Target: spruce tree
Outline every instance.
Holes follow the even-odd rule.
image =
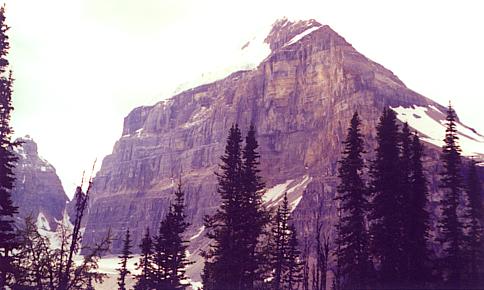
[[[271,283],[272,283],[272,289],[277,290],[284,289],[285,276],[287,269],[288,262],[287,260],[287,256],[290,238],[289,222],[290,218],[290,210],[287,197],[287,193],[285,193],[282,205],[278,206],[274,222],[273,231],[273,244],[271,252],[271,260],[273,276]]]
[[[482,195],[481,190],[482,186],[477,171],[476,160],[470,160],[466,181],[466,187],[468,198],[468,204],[466,212],[468,221],[468,240],[467,253],[469,263],[468,272],[469,287],[475,287],[482,285],[483,281],[481,277],[484,275],[484,257],[483,232]]]
[[[119,276],[118,278],[118,282],[119,290],[126,290],[126,285],[125,281],[127,276],[131,273],[127,268],[127,263],[129,259],[133,258],[131,248],[132,247],[130,234],[129,229],[129,227],[126,231],[125,238],[123,241],[123,245],[122,254],[118,257],[120,260],[119,265],[120,263],[120,268],[118,268]]]
[[[260,155],[257,150],[259,146],[256,139],[256,132],[255,127],[251,125],[245,139],[245,145],[242,152],[242,176],[243,196],[242,203],[241,220],[244,224],[242,230],[245,234],[243,243],[248,251],[244,269],[244,279],[242,284],[245,289],[251,289],[256,282],[260,283],[264,280],[262,275],[263,271],[260,267],[264,260],[264,256],[259,249],[258,245],[265,228],[269,221],[269,215],[263,204],[262,195],[262,191],[265,186],[260,175],[260,169],[258,168],[260,164]]]
[[[286,286],[284,289],[291,290],[299,289],[299,283],[302,282],[302,278],[303,263],[301,260],[301,254],[297,238],[297,232],[294,226],[292,224],[289,228],[289,240],[287,250],[287,270],[284,281]]]
[[[244,200],[244,193],[242,167],[242,151],[241,146],[242,138],[238,125],[234,124],[230,129],[224,154],[221,158],[221,162],[220,168],[221,172],[217,173],[218,182],[218,186],[217,190],[221,197],[222,202],[215,215],[205,218],[205,227],[207,230],[207,237],[212,240],[209,250],[203,253],[205,260],[205,266],[203,279],[204,285],[208,290],[215,289],[247,289],[245,284],[247,275],[245,267],[245,261],[250,258],[248,249],[245,242],[245,231],[247,222],[243,213],[245,203]]]
[[[142,240],[140,245],[141,253],[140,259],[136,269],[140,270],[140,274],[136,278],[136,283],[134,289],[139,290],[151,290],[153,272],[152,265],[153,253],[152,248],[153,244],[149,229],[148,227]]]
[[[364,152],[364,141],[360,129],[361,122],[356,111],[352,117],[346,140],[342,143],[344,144],[343,156],[339,163],[338,176],[340,180],[340,184],[337,188],[339,204],[339,209],[340,215],[337,226],[338,236],[336,243],[339,249],[338,254],[339,269],[340,273],[344,278],[344,286],[350,288],[364,288],[367,284],[367,279],[371,269],[371,265],[369,257],[369,239],[365,220],[365,216],[368,206],[367,197],[368,191],[363,178],[364,163],[362,155]]]
[[[400,151],[400,159],[398,165],[401,177],[399,181],[398,188],[399,217],[402,222],[401,242],[402,256],[400,267],[400,271],[402,275],[402,286],[408,286],[410,282],[409,279],[409,275],[411,259],[408,251],[411,251],[412,241],[410,240],[411,222],[412,216],[408,213],[413,207],[410,201],[411,189],[411,179],[412,137],[408,123],[404,123],[401,131],[399,135]]]
[[[184,283],[187,279],[185,274],[187,266],[193,263],[189,261],[186,255],[189,241],[185,240],[183,236],[189,225],[186,221],[184,198],[184,193],[182,189],[182,185],[180,181],[175,192],[175,199],[166,218],[165,229],[161,231],[165,234],[165,241],[167,241],[166,252],[165,252],[167,264],[164,270],[167,278],[168,289],[184,289],[188,284]]]
[[[12,84],[13,80],[11,72],[9,69],[9,62],[6,58],[10,47],[7,32],[9,28],[6,23],[5,10],[5,6],[0,7],[0,289],[6,288],[8,273],[14,272],[12,265],[12,251],[19,246],[16,236],[14,224],[14,215],[18,213],[18,209],[13,203],[11,195],[15,179],[13,171],[17,158],[13,152],[13,148],[17,145],[11,141],[13,131],[10,125],[11,114],[13,109],[12,102]]]
[[[188,285],[184,282],[188,279],[185,275],[186,267],[193,263],[187,260],[186,252],[188,245],[188,241],[183,238],[185,232],[189,225],[186,221],[184,199],[184,193],[182,189],[182,185],[180,181],[175,192],[175,198],[174,202],[170,204],[169,210],[165,218],[161,221],[158,235],[155,237],[153,245],[153,284],[156,289],[184,289]]]
[[[446,120],[446,132],[441,157],[443,164],[443,170],[441,173],[441,182],[440,186],[443,192],[443,197],[441,202],[442,216],[439,225],[441,232],[441,237],[438,239],[442,242],[443,248],[443,261],[446,272],[447,286],[460,288],[462,280],[462,270],[464,265],[463,254],[464,239],[463,224],[459,211],[459,202],[462,197],[463,189],[463,180],[461,174],[461,150],[458,142],[458,138],[456,126],[456,115],[451,105],[449,103]]]
[[[401,174],[399,166],[400,160],[399,139],[398,126],[396,122],[396,115],[391,109],[385,108],[377,126],[377,141],[376,156],[370,168],[372,201],[370,207],[370,234],[371,252],[379,265],[378,282],[379,286],[387,287],[402,286],[402,252],[401,243],[402,237],[401,202],[400,192],[401,178]]]
[[[162,220],[159,227],[158,234],[153,239],[153,246],[152,273],[151,280],[153,288],[158,289],[167,289],[169,285],[169,271],[168,269],[170,261],[169,258],[169,249],[171,245],[170,233],[173,232],[173,224],[169,213]],[[171,203],[170,208],[171,210]]]
[[[424,148],[416,132],[412,137],[411,150],[409,185],[410,186],[407,197],[408,203],[405,223],[406,235],[405,239],[408,243],[405,249],[408,263],[406,268],[407,278],[410,287],[425,287],[425,283],[429,282],[430,274],[428,267],[429,260],[429,252],[427,249],[427,242],[429,234],[429,215],[426,210],[426,206],[428,202],[428,192],[427,183],[422,162]]]

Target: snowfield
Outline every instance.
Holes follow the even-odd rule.
[[[288,201],[292,211],[295,209],[301,200],[305,189],[312,179],[309,175],[305,175],[295,179],[291,179],[284,182],[285,183],[278,184],[268,189],[263,196],[263,200],[269,208],[279,205],[282,201],[285,193],[287,193]]]
[[[434,106],[431,105],[427,107],[418,106],[406,107],[398,106],[400,107],[390,108],[395,111],[399,120],[403,122],[408,122],[409,125],[423,135],[421,139],[436,146],[440,147],[444,144],[445,132],[446,129],[445,124],[446,115]],[[484,137],[457,121],[457,128],[459,141],[462,151],[462,155],[467,156],[484,156]]]

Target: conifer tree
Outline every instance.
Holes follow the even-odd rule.
[[[451,105],[449,103],[446,120],[446,132],[441,157],[443,164],[443,170],[441,173],[441,182],[440,186],[443,191],[443,197],[441,202],[442,212],[442,216],[439,225],[441,232],[441,237],[438,239],[442,242],[444,254],[443,260],[446,270],[447,281],[447,286],[460,288],[462,280],[462,269],[464,265],[463,254],[464,239],[463,224],[458,210],[459,206],[459,202],[462,197],[463,189],[463,180],[461,174],[461,150],[458,142],[458,138],[456,126],[456,115]]]
[[[125,238],[123,241],[123,245],[122,254],[118,257],[120,260],[120,268],[118,268],[119,275],[118,280],[118,282],[119,290],[126,290],[126,285],[125,281],[127,276],[128,275],[132,273],[127,269],[127,263],[129,259],[133,258],[131,248],[132,247],[130,234],[129,229],[129,227],[126,231]]]
[[[369,239],[365,219],[365,215],[368,208],[368,204],[367,199],[368,191],[363,178],[364,163],[362,155],[365,152],[363,147],[364,143],[360,128],[361,123],[356,111],[352,117],[346,140],[343,142],[344,147],[342,160],[339,161],[340,166],[338,170],[338,175],[340,183],[337,189],[338,193],[337,198],[340,202],[339,212],[341,213],[337,226],[338,234],[336,241],[337,246],[340,250],[338,252],[339,270],[344,279],[344,286],[350,288],[364,288],[367,284],[367,279],[371,269],[371,265],[369,257]]]
[[[242,139],[237,123],[231,127],[224,154],[221,158],[222,163],[220,166],[221,172],[217,173],[218,181],[218,192],[221,196],[222,204],[214,215],[205,219],[205,226],[207,230],[207,236],[213,240],[209,250],[203,253],[205,259],[204,278],[204,285],[208,290],[215,289],[253,289],[256,278],[253,270],[258,266],[253,262],[257,260],[256,249],[256,239],[260,233],[260,227],[264,219],[257,216],[263,211],[259,189],[264,185],[258,176],[258,161],[257,144],[255,140],[255,130],[252,129],[247,138],[247,145],[242,153],[241,145]],[[256,221],[255,225],[248,222],[248,213],[256,214],[249,218]]]
[[[170,204],[169,212],[161,222],[158,234],[155,238],[153,244],[153,254],[152,287],[159,289],[184,289],[188,285],[184,282],[188,279],[185,275],[186,267],[193,263],[187,260],[186,252],[188,245],[188,241],[183,238],[185,232],[189,225],[186,221],[184,199],[184,193],[182,190],[182,185],[180,181],[175,192],[175,199],[174,203]]]
[[[377,281],[380,287],[402,286],[402,264],[403,260],[401,247],[402,233],[400,185],[401,185],[401,174],[399,166],[400,160],[399,140],[398,126],[396,122],[396,114],[391,109],[387,108],[384,110],[377,128],[377,141],[376,156],[370,168],[372,201],[370,207],[370,235],[371,251],[379,266],[379,270]]]
[[[168,266],[166,270],[168,274],[168,284],[171,289],[184,289],[188,285],[182,281],[187,280],[185,273],[186,266],[193,264],[194,263],[189,261],[186,255],[189,241],[185,240],[183,236],[189,225],[186,221],[185,208],[185,194],[182,189],[181,179],[175,192],[175,201],[168,214],[167,220],[171,225],[171,231],[167,232],[168,236],[169,245],[167,253],[168,259]]]
[[[428,270],[426,267],[428,256],[426,244],[428,233],[428,215],[425,208],[427,199],[427,182],[423,171],[422,160],[423,148],[417,135],[412,136],[408,123],[404,123],[400,135],[400,161],[398,166],[401,177],[399,187],[399,212],[402,223],[402,234],[401,238],[402,260],[401,266],[402,282],[400,286],[413,287],[422,287],[428,278]]]
[[[160,223],[158,234],[153,239],[153,251],[152,268],[153,268],[151,280],[153,288],[158,289],[167,289],[169,284],[168,280],[169,278],[168,268],[169,266],[169,249],[171,241],[170,238],[170,234],[173,230],[172,225],[171,218],[168,213],[167,215]],[[171,203],[170,208],[171,210]]]
[[[270,220],[268,212],[263,204],[262,197],[262,191],[265,186],[260,175],[260,169],[258,168],[260,164],[260,155],[257,150],[259,146],[256,139],[256,131],[254,125],[251,125],[245,139],[245,145],[242,152],[242,179],[243,193],[241,214],[242,214],[241,220],[244,224],[242,230],[245,234],[243,243],[248,251],[244,269],[243,287],[250,290],[256,282],[260,283],[264,280],[262,275],[263,271],[259,268],[263,264],[264,256],[260,251],[258,245],[261,237],[264,233],[264,229]]]
[[[6,23],[5,10],[5,6],[0,7],[0,289],[6,288],[8,273],[14,272],[12,265],[12,251],[19,246],[16,236],[14,225],[14,215],[18,213],[18,209],[13,203],[11,194],[14,184],[15,179],[13,171],[17,158],[13,152],[13,148],[17,145],[11,141],[13,131],[10,125],[11,114],[13,109],[12,102],[12,84],[13,80],[11,72],[9,69],[9,62],[6,58],[10,47],[8,33],[9,28]]]
[[[430,273],[427,265],[429,261],[429,252],[427,249],[427,242],[429,234],[429,215],[426,209],[428,192],[427,183],[422,162],[424,148],[416,132],[412,137],[410,163],[409,189],[407,197],[408,203],[405,224],[405,239],[408,243],[405,249],[408,263],[406,268],[407,278],[410,287],[425,287],[425,283],[429,281]]]
[[[139,262],[136,268],[138,270],[140,270],[140,274],[136,278],[136,283],[134,288],[137,290],[151,290],[153,272],[152,265],[153,254],[152,247],[153,246],[152,239],[150,233],[149,228],[147,228],[144,236],[140,244],[141,254]]]
[[[290,290],[299,289],[299,284],[302,280],[303,263],[301,260],[301,253],[297,246],[299,246],[297,238],[297,232],[294,226],[292,224],[289,228],[289,233],[290,233],[287,251],[287,272],[284,281],[286,286],[284,289]]]
[[[290,210],[287,197],[287,193],[285,193],[282,205],[278,206],[275,218],[275,222],[273,230],[273,247],[271,253],[271,260],[273,272],[272,289],[277,290],[284,289],[284,281],[288,263],[287,256],[290,238],[289,222],[290,216]]]
[[[468,197],[467,218],[469,220],[468,229],[468,245],[467,254],[469,258],[468,276],[469,286],[472,287],[477,287],[483,283],[482,277],[484,274],[484,257],[483,232],[482,195],[481,190],[482,186],[477,171],[476,160],[470,160],[466,181],[466,188]]]
[[[407,286],[409,282],[409,275],[411,259],[409,252],[411,251],[412,241],[410,240],[411,220],[413,217],[408,214],[410,210],[412,210],[413,206],[410,201],[411,190],[411,181],[412,137],[408,123],[405,122],[399,135],[400,151],[400,158],[398,166],[400,173],[400,182],[398,185],[398,193],[399,213],[402,227],[401,238],[402,260],[400,266],[400,271],[402,275],[402,286]]]

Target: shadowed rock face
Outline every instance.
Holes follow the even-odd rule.
[[[16,140],[22,142],[21,146],[17,147],[15,151],[18,158],[17,164],[14,170],[16,178],[14,189],[12,194],[15,205],[19,207],[19,217],[24,218],[31,214],[35,220],[41,212],[46,218],[52,228],[50,229],[55,229],[56,225],[55,220],[61,220],[68,198],[64,191],[60,180],[56,173],[55,168],[49,163],[38,155],[37,144],[29,137],[27,136]]]
[[[313,20],[294,23],[285,20],[276,22],[266,40],[273,52],[254,70],[236,72],[222,80],[194,88],[152,106],[135,108],[125,119],[122,136],[115,144],[112,154],[106,157],[95,179],[84,239],[85,243],[92,243],[107,233],[108,227],[113,230],[115,239],[129,226],[138,245],[145,228],[149,226],[153,232],[166,212],[175,181],[181,173],[187,197],[187,214],[192,225],[188,237],[194,236],[203,224],[203,215],[212,213],[219,204],[214,173],[224,148],[228,129],[234,123],[239,123],[244,135],[250,122],[256,124],[260,146],[262,175],[269,189],[292,179],[296,183],[309,175],[312,181],[308,185],[294,187],[292,202],[297,206],[294,215],[302,235],[308,234],[312,228],[304,224],[313,218],[311,212],[318,204],[315,192],[324,191],[317,185],[324,181],[328,199],[334,191],[337,161],[351,116],[357,110],[364,121],[362,130],[370,144],[374,139],[374,128],[384,106],[434,106],[444,111],[443,107],[409,89],[390,71],[366,58],[327,25],[323,26]],[[206,244],[203,233],[192,241],[190,252],[194,253]],[[313,28],[312,32],[294,42],[289,41],[309,28]],[[113,251],[119,252],[122,239],[114,240]],[[197,273],[202,267],[197,263],[192,272]],[[306,187],[311,188],[297,201]]]

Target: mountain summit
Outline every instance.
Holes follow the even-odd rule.
[[[112,154],[105,157],[100,170],[95,179],[84,239],[84,243],[93,243],[112,229],[114,234],[113,251],[120,252],[121,238],[127,227],[132,231],[136,246],[146,227],[156,229],[162,217],[166,214],[175,180],[181,175],[187,194],[187,215],[191,224],[191,259],[197,260],[198,249],[207,245],[203,233],[203,216],[214,212],[219,203],[214,172],[218,170],[219,158],[222,154],[229,127],[237,122],[245,133],[251,123],[256,124],[261,156],[261,170],[268,189],[263,199],[271,206],[280,201],[284,191],[288,193],[289,201],[295,209],[293,213],[299,231],[303,236],[311,234],[312,228],[303,224],[309,221],[322,196],[331,201],[335,190],[337,163],[348,124],[354,112],[358,111],[363,123],[362,132],[370,143],[374,142],[374,128],[384,107],[390,106],[397,112],[399,120],[406,121],[419,131],[433,149],[442,139],[439,134],[443,133],[444,107],[409,89],[389,70],[365,57],[329,27],[313,20],[292,22],[285,19],[276,22],[263,40],[255,38],[240,49],[260,61],[258,65],[234,72],[225,78],[187,90],[154,105],[136,108],[125,118],[122,135],[114,146]],[[471,155],[483,154],[484,137],[459,123],[464,152]],[[191,267],[190,273],[196,280],[201,269],[201,262]],[[439,151],[434,150],[430,156],[436,160]]]
[[[15,204],[19,206],[19,217],[24,218],[30,215],[35,219],[40,216],[45,218],[48,223],[55,229],[58,220],[62,219],[64,211],[68,198],[64,191],[60,180],[56,173],[55,169],[50,163],[39,156],[37,144],[29,135],[15,140],[21,144],[15,150],[18,160],[14,170],[16,178],[14,189],[12,194]]]

